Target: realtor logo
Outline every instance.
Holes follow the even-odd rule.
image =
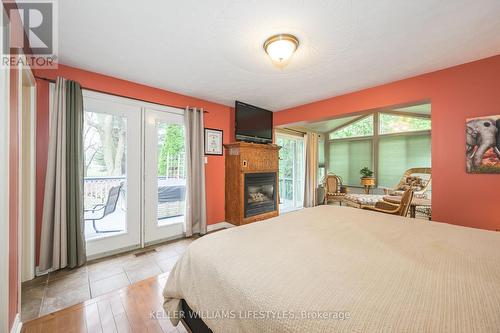
[[[5,12],[2,29],[3,38],[2,53],[2,66],[9,65],[15,67],[19,66],[19,64],[28,65],[33,68],[52,68],[56,67],[57,49],[57,8],[55,0],[50,0],[38,1],[34,0],[28,1],[19,0],[15,2],[4,2]]]

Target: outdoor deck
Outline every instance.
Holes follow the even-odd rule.
[[[87,240],[97,238],[110,236],[127,232],[127,222],[126,177],[86,177],[84,184],[84,206],[86,210],[92,209],[95,205],[102,204],[106,204],[109,192],[112,187],[117,186],[121,183],[123,186],[118,198],[115,210],[111,213],[103,218],[95,221],[96,228],[100,231],[99,233],[95,231],[92,220],[88,219],[92,216],[101,217],[104,209],[93,214],[88,211],[85,215],[85,236]],[[184,198],[173,202],[170,197],[166,202],[159,201],[157,207],[158,225],[161,226],[184,222],[184,217],[185,203]],[[185,179],[167,179],[162,177],[158,179],[158,190],[168,188],[168,187],[177,188],[185,186]]]

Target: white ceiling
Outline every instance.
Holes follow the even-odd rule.
[[[232,106],[236,99],[273,110],[278,110],[487,57],[500,53],[500,0],[350,0],[184,0],[180,1],[162,0],[139,1],[135,0],[61,0],[59,4],[59,55],[61,63]],[[287,67],[281,70],[273,66],[262,49],[262,44],[266,38],[277,33],[293,33],[299,38],[301,45]]]

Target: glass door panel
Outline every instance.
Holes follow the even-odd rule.
[[[186,178],[184,140],[184,126],[180,124],[173,124],[163,121],[157,121],[156,125],[157,133],[157,185],[158,189],[157,208],[157,225],[160,226],[171,224],[184,222],[185,200]]]
[[[150,243],[179,237],[184,233],[185,217],[186,180],[185,145],[184,125],[182,111],[172,108],[165,107],[160,110],[146,109],[145,114],[145,190],[145,242]]]
[[[277,144],[283,148],[280,149],[279,174],[280,211],[281,212],[285,212],[302,208],[303,206],[304,180],[305,175],[304,172],[304,141],[303,137],[281,134],[276,134]]]
[[[84,152],[85,156],[84,173],[84,199],[85,221],[85,238],[88,240],[127,232],[127,204],[125,196],[127,192],[127,151],[126,147],[127,137],[127,117],[88,111],[85,113],[84,130]]]
[[[294,160],[295,164],[294,185],[294,189],[295,193],[294,198],[295,199],[294,206],[295,209],[302,208],[304,200],[305,164],[304,140],[302,137],[295,139],[295,153]]]
[[[83,133],[84,151],[84,206],[85,236],[87,243],[87,257],[128,248],[138,247],[140,243],[140,120],[141,108],[134,106],[128,105],[96,93],[84,91],[84,129]]]

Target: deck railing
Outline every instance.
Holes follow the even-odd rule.
[[[126,187],[126,177],[124,176],[117,177],[107,176],[100,177],[84,177],[84,207],[87,209],[92,208],[92,206],[105,203],[110,189],[115,186],[118,186],[122,181]]]
[[[285,201],[289,201],[293,200],[293,179],[289,178],[286,178],[282,177],[284,178],[279,178],[279,188],[280,200],[281,202]]]
[[[90,209],[99,204],[105,204],[110,190],[113,187],[123,183],[122,194],[121,192],[117,208],[126,211],[126,202],[127,184],[125,175],[116,177],[112,176],[102,176],[100,177],[84,177],[84,205],[85,209]],[[158,204],[158,217],[159,219],[173,216],[182,215],[185,207],[183,200],[178,202],[166,202]],[[175,171],[171,172],[169,177],[164,176],[158,177],[158,186],[181,185],[185,185],[185,178],[182,179],[184,171],[178,171],[178,169],[172,168],[168,169]]]

